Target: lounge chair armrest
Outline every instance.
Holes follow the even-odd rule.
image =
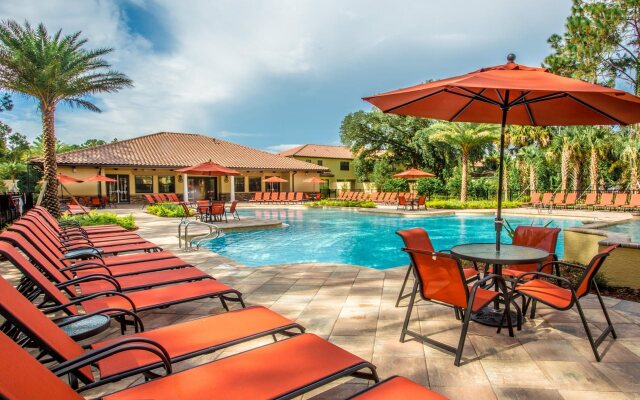
[[[60,327],[62,327],[76,322],[82,320],[92,317],[96,315],[105,315],[112,319],[112,316],[108,314],[115,311],[119,313],[127,315],[132,317],[134,321],[135,333],[144,332],[145,328],[142,320],[137,313],[131,311],[123,308],[111,307],[98,310],[91,313],[83,314],[77,316],[77,318],[70,319],[59,323],[55,320],[52,320]]]
[[[112,271],[106,266],[99,263],[93,263],[88,262],[84,263],[81,263],[77,265],[75,264],[68,267],[62,268],[60,270],[61,272],[70,271],[74,272],[78,271],[87,270],[100,269],[106,271],[106,275],[113,276]]]
[[[91,274],[84,276],[68,280],[68,281],[57,284],[56,283],[56,287],[63,288],[80,283],[86,282],[97,281],[102,280],[107,281],[113,285],[115,291],[121,292],[122,290],[121,286],[117,280],[110,276],[101,274]]]
[[[89,239],[87,235],[79,232],[62,232],[58,234],[58,235],[61,240],[68,241],[74,240],[78,239],[79,241],[81,239],[89,241]]]
[[[485,275],[482,279],[477,280],[472,287],[472,289],[482,285],[486,284],[488,281],[497,279],[498,280],[503,280],[505,279],[501,276],[496,274],[487,274],[489,275]]]
[[[75,298],[64,304],[59,305],[47,308],[42,310],[43,313],[50,313],[59,311],[69,306],[78,304],[84,301],[90,300],[102,296],[118,296],[124,298],[130,304],[132,312],[137,312],[135,305],[131,299],[126,295],[120,292],[112,291],[105,291],[84,296],[80,296]]]
[[[169,354],[163,346],[156,342],[145,338],[126,338],[96,349],[88,351],[78,357],[65,361],[50,368],[51,371],[58,376],[62,376],[80,368],[91,365],[98,361],[119,353],[126,351],[137,350],[147,351],[156,355],[161,363],[162,363],[167,375],[172,374],[172,367]]]

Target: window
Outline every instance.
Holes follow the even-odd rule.
[[[312,163],[312,160],[308,159],[304,161],[308,162],[306,163]]]
[[[323,166],[323,160],[317,160],[317,165],[322,166]]]
[[[158,189],[159,193],[175,193],[175,176],[159,176],[158,179]]]
[[[261,177],[249,177],[249,191],[252,192],[260,192],[262,188],[261,185],[262,182]]]
[[[238,176],[240,177],[235,177],[234,182],[235,180],[235,191],[236,193],[245,192],[245,177],[243,176]]]
[[[135,187],[136,193],[153,193],[153,176],[135,176]]]
[[[349,162],[347,161],[341,161],[340,164],[340,170],[343,171],[349,171]]]

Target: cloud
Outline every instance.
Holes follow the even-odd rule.
[[[274,145],[266,147],[264,151],[272,153],[277,153],[296,147],[303,145],[301,144],[277,144],[279,145]]]
[[[158,131],[202,132],[259,148],[278,147],[272,143],[311,142],[331,143],[337,141],[340,122],[345,113],[370,107],[360,100],[362,96],[503,62],[506,52],[520,53],[519,62],[537,65],[549,51],[545,40],[551,33],[560,32],[571,5],[569,0],[471,2],[463,0],[445,2],[403,1],[393,2],[354,0],[347,2],[338,0],[208,1],[137,0],[132,2],[87,0],[69,5],[68,1],[26,2],[22,0],[4,0],[0,5],[0,17],[44,23],[53,31],[61,27],[66,34],[81,30],[90,47],[114,47],[115,51],[107,57],[114,67],[133,79],[135,87],[116,93],[96,96],[101,114],[61,107],[56,116],[58,136],[65,142],[81,142],[91,137],[109,140],[116,136],[120,139]],[[10,119],[13,128],[32,137],[40,133],[40,121],[34,102],[18,101]]]

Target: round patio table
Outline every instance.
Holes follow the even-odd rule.
[[[98,314],[90,317],[81,319],[82,315],[77,315],[60,318],[53,321],[59,324],[66,324],[60,327],[66,334],[76,341],[85,339],[96,335],[106,330],[110,325],[111,318],[108,315]]]
[[[486,267],[492,265],[494,274],[502,276],[502,267],[505,265],[539,264],[548,259],[550,254],[546,251],[531,247],[522,246],[507,244],[501,244],[500,251],[496,250],[495,243],[473,243],[455,246],[450,249],[451,254],[460,259],[480,263],[484,263]],[[486,307],[472,315],[472,319],[477,322],[487,325],[496,327],[500,325],[504,311],[499,309],[495,303],[495,307]],[[506,295],[507,287],[503,284],[499,284],[496,282],[495,288]],[[517,317],[516,313],[512,311],[512,322]]]

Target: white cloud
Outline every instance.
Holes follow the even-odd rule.
[[[80,30],[89,41],[89,47],[115,47],[115,52],[107,57],[115,67],[133,79],[135,87],[118,93],[98,96],[98,104],[105,112],[98,114],[83,110],[59,109],[57,116],[58,136],[66,142],[81,142],[90,137],[107,139],[124,138],[157,131],[203,132],[223,137],[249,137],[254,129],[242,126],[243,121],[230,121],[219,111],[222,106],[241,109],[248,118],[254,110],[242,108],[249,100],[269,103],[286,94],[271,92],[292,79],[312,95],[326,84],[338,81],[344,86],[371,70],[378,71],[380,80],[393,78],[389,88],[373,80],[367,88],[354,86],[334,94],[341,98],[348,97],[356,107],[369,108],[359,102],[359,96],[392,88],[398,83],[414,83],[417,76],[423,79],[462,72],[464,68],[450,69],[457,61],[462,66],[501,62],[513,43],[528,45],[532,32],[539,32],[539,48],[545,47],[544,38],[560,29],[570,6],[570,1],[515,2],[507,0],[487,2],[452,1],[446,2],[404,1],[392,2],[357,0],[346,2],[338,0],[316,1],[309,0],[239,1],[235,0],[178,2],[171,0],[148,1],[136,0],[133,4],[162,13],[149,16],[151,23],[163,27],[170,42],[162,52],[157,50],[156,38],[142,36],[128,26],[119,2],[87,0],[69,4],[68,0],[27,1],[5,0],[0,3],[0,17],[35,23],[42,21],[52,30],[59,28],[68,33]],[[40,121],[34,105],[30,103],[15,111],[20,119],[10,121],[15,129],[34,136],[40,133]],[[281,142],[289,138],[278,137],[279,129],[289,121],[265,120],[261,141]],[[293,115],[295,107],[324,108],[336,101],[331,98],[316,98],[317,104],[291,104]],[[400,80],[397,71],[404,71],[416,61],[423,62],[425,54],[433,56],[426,65],[413,66],[415,74]],[[540,54],[519,61],[539,64]]]

